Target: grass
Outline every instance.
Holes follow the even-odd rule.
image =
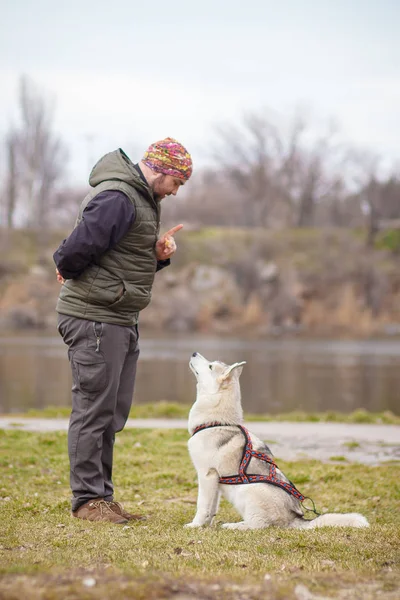
[[[301,411],[296,411],[279,414],[253,414],[247,413],[245,416],[247,421],[279,421],[302,422],[326,422],[388,424],[400,425],[400,416],[396,415],[390,411],[376,413],[372,413],[363,409],[359,409],[347,414],[330,411],[322,413],[309,413]],[[133,405],[130,414],[130,418],[181,418],[186,419],[190,409],[190,405],[176,403],[163,401],[153,403],[138,405]],[[13,418],[23,417],[56,418],[64,418],[69,417],[70,411],[70,407],[63,407],[51,406],[43,409],[31,409],[23,415],[18,415],[12,414]]]
[[[278,461],[280,466],[305,495],[312,497],[320,511],[361,512],[370,520],[371,528],[364,530],[338,529],[329,528],[312,531],[296,531],[276,529],[246,532],[222,530],[218,526],[221,522],[240,519],[233,508],[223,500],[215,527],[197,530],[184,529],[183,524],[193,520],[197,491],[194,471],[187,452],[187,432],[179,430],[126,430],[116,437],[114,477],[117,497],[128,509],[144,514],[148,519],[128,526],[117,526],[80,521],[69,516],[69,498],[67,440],[65,433],[30,433],[12,430],[0,431],[0,599],[27,600],[62,598],[105,599],[117,594],[122,598],[170,598],[181,593],[184,597],[223,598],[295,598],[295,586],[304,586],[316,593],[337,594],[338,589],[355,589],[361,598],[395,598],[400,591],[398,586],[400,547],[400,468],[397,464],[373,467],[356,464],[323,464],[317,461],[293,462]]]
[[[355,441],[351,441],[349,442],[345,442],[344,441],[343,446],[349,449],[350,450],[355,450],[355,449],[360,447],[360,443]]]

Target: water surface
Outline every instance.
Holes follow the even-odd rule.
[[[339,341],[291,339],[245,340],[221,338],[209,336],[172,334],[157,338],[141,333],[141,348],[134,399],[135,403],[146,403],[164,400],[185,403],[193,403],[195,391],[195,380],[188,366],[191,352],[198,351],[210,360],[221,360],[227,363],[247,361],[241,377],[243,404],[246,411],[254,413],[278,413],[296,410],[350,412],[360,407],[373,412],[388,410],[400,415],[400,340]],[[66,348],[59,336],[25,335],[0,336],[0,413],[8,413],[24,411],[30,408],[42,408],[50,405],[70,406],[71,377]]]

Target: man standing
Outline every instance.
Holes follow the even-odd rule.
[[[72,407],[68,435],[73,517],[95,521],[107,521],[118,524],[142,517],[129,514],[114,498],[112,471],[115,434],[123,429],[131,407],[139,349],[138,344],[138,313],[149,304],[155,273],[169,264],[169,260],[176,250],[174,234],[184,226],[178,225],[160,237],[160,202],[166,195],[176,195],[178,190],[192,175],[192,160],[186,149],[174,139],[167,138],[150,146],[139,164],[133,164],[122,149],[106,154],[94,167],[88,180],[92,188],[81,204],[75,228],[54,254],[57,276],[62,285],[56,309],[58,313],[58,329],[68,347],[68,355],[72,371]]]

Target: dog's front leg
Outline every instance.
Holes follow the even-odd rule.
[[[197,504],[197,512],[192,522],[185,525],[185,527],[199,527],[211,524],[212,520],[216,513],[219,503],[219,475],[213,468],[207,472],[198,472],[198,482],[199,486]]]

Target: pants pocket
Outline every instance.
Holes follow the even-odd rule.
[[[81,390],[90,394],[99,393],[103,391],[107,384],[107,366],[103,357],[101,354],[95,354],[93,351],[77,350],[72,354],[72,365],[73,375],[76,383]]]
[[[58,332],[63,339],[64,337],[64,325],[68,319],[70,317],[66,317],[65,315],[58,315],[57,324],[57,328]]]

